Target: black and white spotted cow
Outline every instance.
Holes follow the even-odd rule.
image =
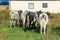
[[[47,23],[48,25],[49,20],[48,19],[48,15],[46,13],[42,13],[39,15],[39,19],[40,31],[42,35],[42,29],[44,29],[44,35],[45,33]]]
[[[17,21],[17,25],[19,25],[19,15],[17,11],[11,10],[9,14],[10,16],[10,26],[11,28],[13,24],[14,25],[14,29]]]
[[[21,10],[18,11],[19,17],[19,25],[21,26],[22,23],[21,14],[24,12]]]
[[[37,14],[36,16],[37,13],[29,11],[26,16],[27,18],[28,23],[29,22],[29,27],[31,27],[33,23],[35,23],[37,19],[36,20]],[[29,20],[30,21],[28,21],[28,20]]]
[[[25,32],[26,26],[26,16],[28,12],[28,10],[24,11],[21,15],[21,19],[23,24],[23,28]]]
[[[22,15],[23,27],[23,28],[26,32],[26,28],[31,28],[29,27],[37,26],[37,22],[36,24],[37,20],[36,17],[37,19],[37,13],[36,12],[28,11],[24,11],[26,12],[22,13],[21,17]]]
[[[51,15],[52,14],[47,11],[46,14],[47,14],[49,18],[53,18],[53,16]]]

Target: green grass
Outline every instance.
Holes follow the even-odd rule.
[[[24,32],[22,28],[23,27],[19,27],[13,28],[14,27],[10,28],[8,24],[4,24],[6,25],[0,25],[0,29],[2,32],[2,29],[5,29],[6,31],[6,40],[46,40],[46,35],[38,33],[33,30],[29,31],[28,29],[27,32]],[[58,37],[60,37],[56,32],[53,28],[55,28],[54,27],[54,25],[50,25],[53,26],[53,27],[52,29],[51,27],[51,29],[50,40],[60,40],[60,38]],[[2,34],[0,31],[0,40],[2,39]],[[60,34],[60,31],[59,32]]]
[[[1,26],[2,29],[0,29],[0,30],[4,29],[6,30],[6,40],[41,40],[45,39],[45,35],[42,35],[38,33],[34,32],[34,30],[30,31],[24,32],[22,28],[18,27],[14,28],[10,28],[6,25],[3,26],[5,27]]]

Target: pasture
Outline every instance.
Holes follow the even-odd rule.
[[[2,31],[3,30],[5,30],[5,36],[6,40],[47,40],[47,36],[46,38],[47,33],[46,35],[42,34],[38,33],[40,32],[35,32],[34,29],[30,31],[31,30],[27,30],[27,32],[24,32],[22,28],[22,26],[18,26],[15,28],[12,27],[11,29],[9,26],[9,11],[5,11],[4,10],[0,11],[0,40],[2,40],[3,39],[2,34],[3,36]],[[50,40],[60,40],[60,14],[52,14],[53,16],[53,18],[51,18],[50,17],[49,22],[51,25],[50,24],[51,27]],[[47,27],[48,27],[48,26],[47,25]]]

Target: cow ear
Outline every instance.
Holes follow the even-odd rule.
[[[22,13],[22,10],[19,11]]]
[[[20,11],[17,12],[20,13]]]

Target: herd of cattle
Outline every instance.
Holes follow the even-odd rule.
[[[40,31],[42,35],[42,29],[44,29],[44,35],[45,33],[47,23],[48,25],[49,19],[47,18],[52,18],[52,17],[49,12],[45,12],[47,13],[40,11],[42,10],[34,12],[30,11],[27,10],[23,12],[22,10],[17,11],[13,10],[11,10],[9,14],[10,16],[10,26],[11,28],[13,24],[15,29],[15,25],[17,24],[18,26],[20,22],[18,22],[22,20],[23,28],[25,32],[26,30],[26,29],[34,26],[36,30],[37,28],[38,23],[40,27]]]

